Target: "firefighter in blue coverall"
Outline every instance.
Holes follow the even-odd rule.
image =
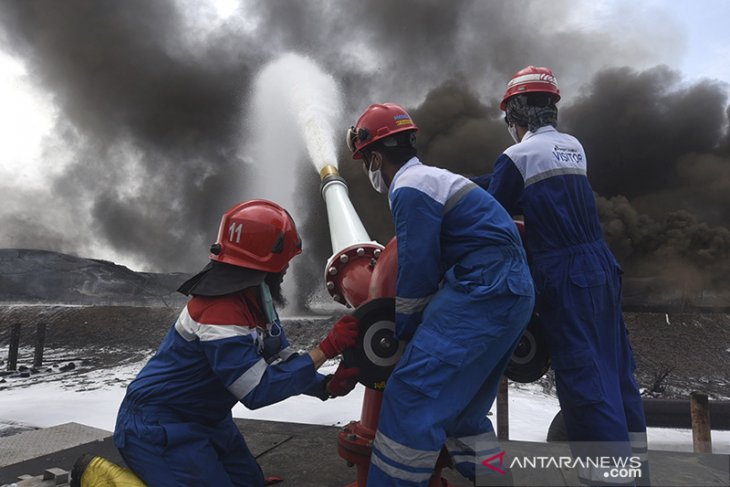
[[[178,289],[191,298],[153,356],[130,385],[120,408],[113,439],[127,465],[149,486],[261,486],[265,484],[264,476],[232,419],[231,409],[239,401],[252,410],[302,393],[324,398],[347,394],[355,386],[357,369],[340,367],[333,376],[323,376],[315,371],[327,360],[356,343],[357,320],[349,315],[341,318],[318,347],[301,355],[290,348],[272,301],[281,301],[280,284],[290,260],[301,252],[301,242],[293,220],[283,208],[266,200],[252,200],[235,205],[222,218],[217,241],[211,248],[210,264]]]
[[[527,246],[537,293],[537,309],[549,347],[556,378],[557,391],[569,439],[573,442],[602,442],[632,446],[634,455],[646,462],[647,442],[643,405],[634,375],[635,364],[621,310],[621,268],[604,241],[593,193],[587,177],[586,157],[583,147],[575,137],[557,131],[557,102],[560,98],[557,82],[549,68],[528,66],[515,74],[509,82],[500,107],[505,113],[508,130],[515,141],[496,161],[493,173],[473,179],[491,193],[512,215],[524,215]],[[584,482],[631,483],[631,479],[609,479],[601,469],[578,471]],[[648,482],[648,470],[644,464],[643,482]],[[617,446],[618,451],[631,452],[630,448]]]
[[[415,135],[417,128],[406,111],[398,105],[388,103],[370,106],[348,132],[347,141],[355,159],[361,159],[374,190],[388,195],[396,230],[398,257],[396,288],[396,337],[408,341],[403,355],[387,382],[368,475],[368,486],[426,486],[442,448],[445,444],[455,466],[466,477],[500,474],[481,463],[500,451],[492,425],[487,416],[506,365],[529,320],[534,302],[534,291],[525,255],[515,224],[506,212],[488,193],[466,178],[442,169],[422,164],[416,156]]]

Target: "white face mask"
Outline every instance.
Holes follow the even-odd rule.
[[[381,169],[375,170],[376,171],[368,170],[368,177],[373,187],[378,193],[385,194],[388,192],[388,187],[385,182],[382,175]]]
[[[507,126],[507,128],[510,135],[515,142],[516,143],[520,143],[520,139],[517,132],[517,126],[512,124]]]
[[[378,193],[385,194],[388,192],[388,187],[385,182],[382,175],[381,168],[374,170],[376,171],[371,170],[372,166],[372,159],[368,163],[369,168],[368,169],[364,163],[363,169],[367,174],[372,186]]]

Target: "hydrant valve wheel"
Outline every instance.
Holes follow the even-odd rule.
[[[378,298],[369,301],[357,308],[353,314],[359,321],[358,347],[346,350],[343,355],[346,365],[350,367],[357,367],[361,369],[359,381],[367,387],[378,390],[383,390],[387,379],[403,353],[404,343],[398,341],[395,337],[395,298]]]
[[[537,381],[547,372],[550,366],[550,358],[546,342],[541,331],[539,319],[537,315],[533,314],[532,318],[518,344],[509,362],[505,371],[505,375],[512,381],[522,383],[528,383]]]

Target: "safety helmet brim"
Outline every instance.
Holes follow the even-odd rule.
[[[186,295],[209,297],[222,296],[238,292],[250,287],[258,286],[265,280],[267,273],[262,271],[232,265],[211,260],[202,270],[182,284],[176,291]]]

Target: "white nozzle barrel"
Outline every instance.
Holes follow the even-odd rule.
[[[347,184],[339,175],[338,171],[332,166],[327,166],[320,172],[322,179],[321,192],[326,205],[333,255],[350,246],[367,242],[372,242],[370,238],[354,208],[349,198]]]

